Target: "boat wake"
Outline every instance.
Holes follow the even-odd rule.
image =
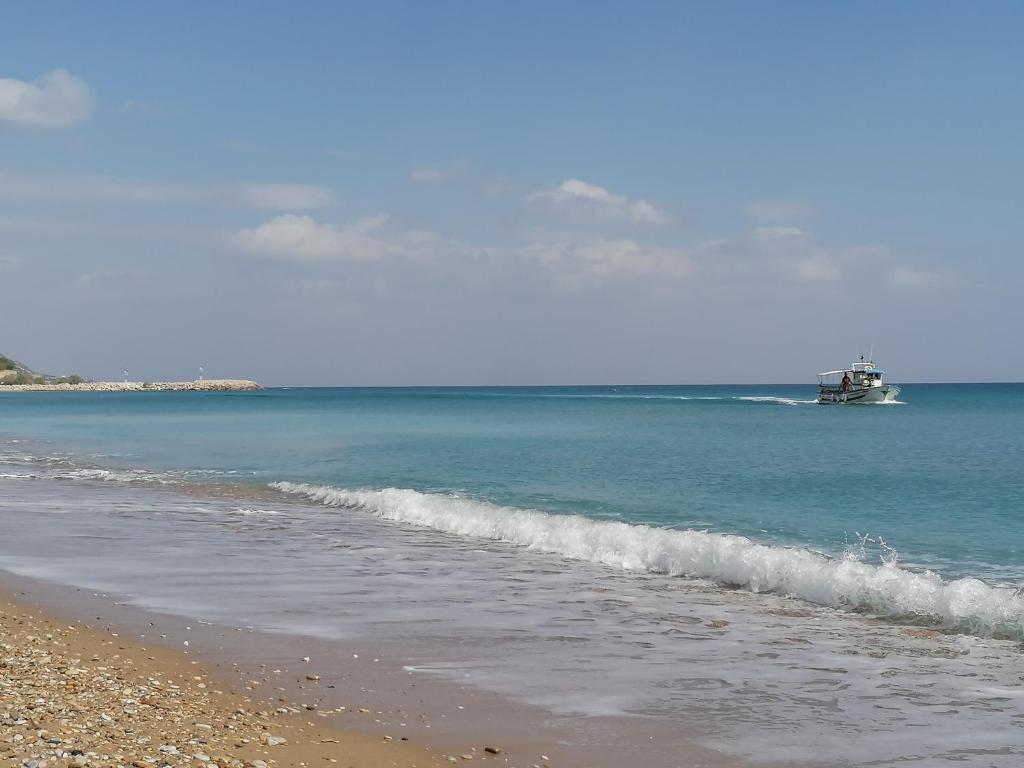
[[[741,396],[734,399],[748,402],[771,403],[789,405],[797,405],[816,404],[817,401],[813,399],[795,399],[783,397],[771,396]]]
[[[356,490],[276,481],[270,487],[331,507],[359,510],[386,519],[457,535],[508,542],[534,550],[630,570],[707,579],[722,584],[798,598],[821,605],[902,621],[919,623],[986,636],[1024,638],[1024,595],[1018,590],[990,585],[976,578],[945,580],[931,571],[913,571],[900,567],[892,557],[878,564],[865,563],[855,554],[836,559],[807,549],[770,546],[743,537],[696,530],[674,530],[507,507],[450,495],[424,493],[407,489]]]
[[[580,395],[555,395],[550,397],[581,399],[613,399],[675,401],[700,401],[739,402],[792,405],[816,404],[816,399],[799,399],[780,396],[763,395],[759,396],[724,395],[710,396],[684,395],[630,394],[606,394]]]
[[[804,399],[773,395],[693,395],[637,392],[549,393],[485,391],[451,393],[463,397],[469,396],[493,398],[547,399],[568,400],[611,400],[701,402],[745,402],[792,405],[816,404],[816,399]]]

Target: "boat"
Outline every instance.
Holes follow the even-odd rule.
[[[884,383],[883,379],[885,372],[871,360],[866,360],[862,354],[860,359],[851,364],[850,368],[819,373],[819,390],[817,398],[817,404],[866,404],[895,402],[900,392],[900,387]]]

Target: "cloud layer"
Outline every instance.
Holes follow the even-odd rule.
[[[288,260],[309,261],[331,260],[370,261],[378,259],[386,249],[382,247],[380,239],[374,236],[387,222],[388,217],[385,213],[366,217],[344,227],[318,223],[312,217],[286,214],[255,227],[239,231],[233,238],[234,244],[244,250],[255,254]]]
[[[334,195],[330,189],[316,185],[281,183],[199,184],[182,184],[153,181],[104,177],[45,177],[0,170],[0,199],[23,201],[76,202],[97,201],[140,204],[200,203],[235,205],[273,210],[309,210],[325,207],[333,201]]]
[[[575,215],[586,215],[608,219],[622,219],[638,225],[663,225],[669,221],[669,216],[653,204],[645,200],[630,200],[624,196],[613,193],[603,187],[576,179],[568,179],[555,188],[539,190],[527,195],[527,203],[532,206]]]
[[[318,222],[309,216],[285,214],[252,228],[243,229],[232,236],[231,241],[236,248],[252,254],[284,261],[311,262],[380,262],[390,260],[404,260],[434,262],[450,257],[465,257],[469,250],[464,244],[443,239],[431,232],[420,230],[397,231],[388,227],[390,216],[385,213],[378,213],[341,225]]]
[[[528,242],[519,244],[466,243],[421,230],[405,230],[393,223],[389,214],[379,213],[342,224],[322,223],[307,215],[284,214],[256,226],[238,231],[230,238],[235,249],[260,257],[299,263],[376,263],[383,269],[391,262],[418,263],[440,271],[461,270],[473,264],[496,275],[545,275],[555,285],[572,289],[623,281],[673,285],[682,282],[705,285],[803,286],[808,290],[823,290],[841,284],[871,284],[904,289],[940,288],[953,282],[953,276],[928,271],[905,262],[888,248],[874,245],[832,245],[819,241],[813,233],[794,227],[760,227],[740,236],[695,242],[688,245],[670,245],[597,235],[567,236],[537,232]]]
[[[91,87],[84,81],[63,69],[55,69],[30,82],[9,78],[0,78],[0,124],[6,123],[24,127],[58,128],[71,126],[87,119],[93,112],[95,101]]]

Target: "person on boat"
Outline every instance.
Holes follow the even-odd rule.
[[[850,389],[852,383],[849,377],[848,373],[845,373],[841,382],[841,392],[848,392]]]

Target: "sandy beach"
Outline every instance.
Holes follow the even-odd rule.
[[[647,765],[699,768],[736,768],[747,763],[697,745],[696,732],[680,722],[671,726],[632,719],[628,738],[622,738],[621,724],[606,718],[565,718],[479,690],[413,674],[394,659],[374,658],[372,647],[216,625],[139,609],[107,594],[4,574],[0,574],[0,767],[8,768],[196,766],[242,768],[336,765],[352,768],[422,768],[455,764],[503,766],[507,768],[611,768],[639,758]]]
[[[7,768],[195,766],[242,768],[333,765],[362,768],[483,764],[516,768],[604,768],[623,765],[642,756],[645,765],[732,768],[744,762],[702,748],[694,740],[695,733],[679,722],[670,729],[633,720],[630,738],[623,739],[621,726],[601,718],[561,718],[543,709],[519,705],[501,696],[412,674],[394,659],[373,657],[374,647],[213,625],[130,606],[113,595],[35,581],[0,572],[0,766]]]
[[[471,760],[509,764],[498,747],[468,745],[458,755],[443,755],[398,735],[362,733],[325,723],[337,710],[323,711],[313,704],[295,705],[282,696],[261,698],[240,693],[232,681],[216,675],[185,652],[129,641],[112,629],[92,627],[51,615],[4,592],[0,593],[0,760],[2,765],[35,768],[62,766],[191,766],[263,768],[270,766],[433,766]],[[305,682],[315,686],[318,678],[310,673]],[[257,688],[260,681],[254,679],[246,687]],[[370,715],[364,707],[356,715]]]
[[[622,739],[621,724],[602,718],[564,718],[478,690],[414,675],[393,659],[373,658],[373,647],[215,625],[139,609],[111,595],[4,574],[0,578],[0,691],[4,692],[0,723],[0,766],[95,766],[224,766],[250,768],[317,765],[429,767],[456,763],[528,768],[599,768],[617,766],[643,754],[646,765],[727,768],[744,765],[741,760],[699,747],[693,731],[680,722],[667,731],[662,724],[631,721],[632,738]]]

